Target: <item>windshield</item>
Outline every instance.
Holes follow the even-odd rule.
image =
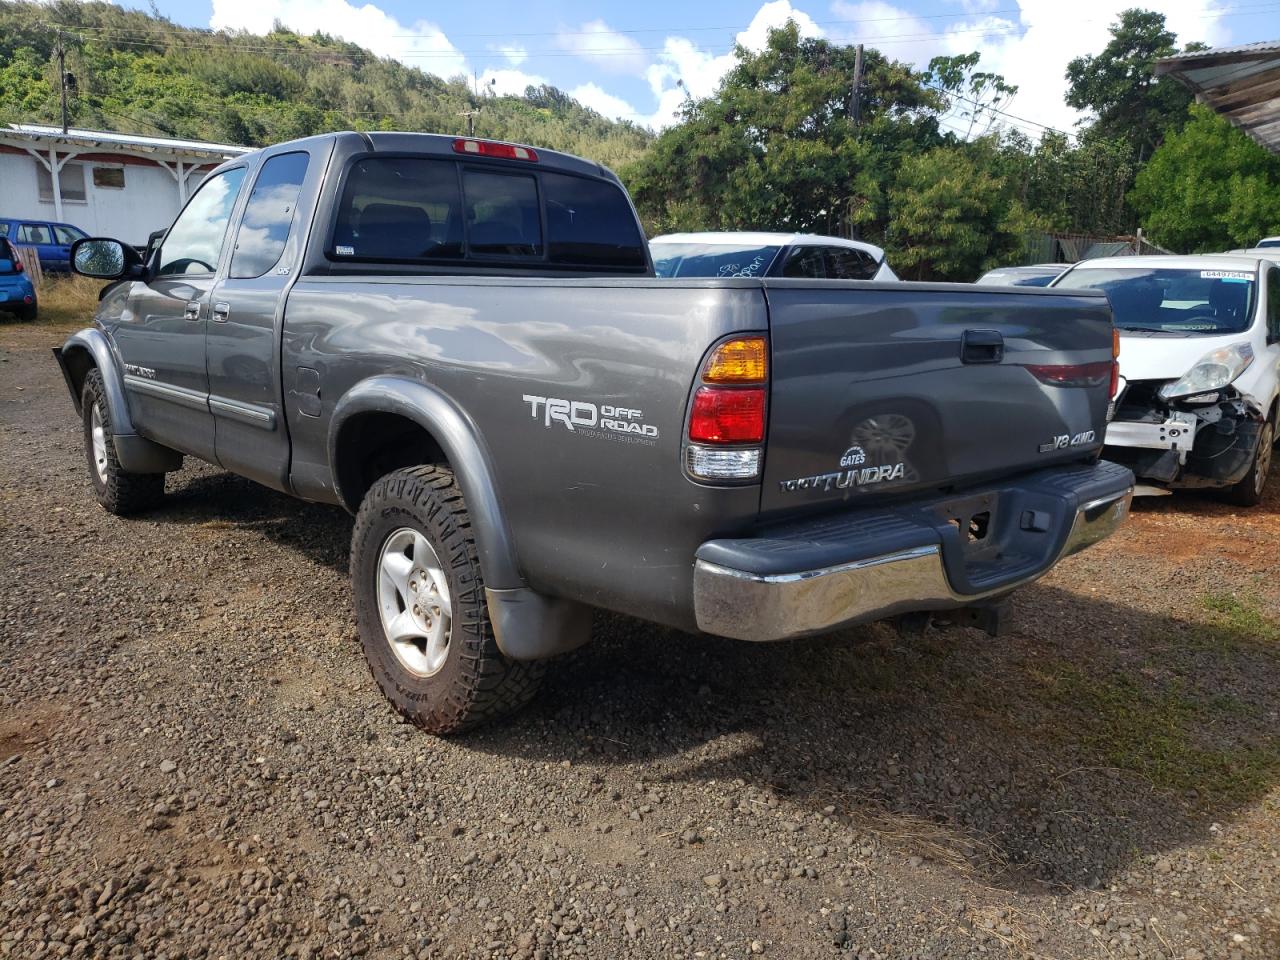
[[[765,275],[781,248],[776,246],[692,243],[650,243],[650,249],[657,276],[665,278],[710,277],[760,277]]]
[[[1258,241],[1257,248],[1275,248],[1280,247],[1280,238],[1268,238]]]
[[[1121,330],[1161,332],[1188,335],[1209,335],[1241,332],[1249,328],[1254,297],[1255,273],[1247,270],[1186,268],[1168,269],[1143,268],[1093,269],[1072,270],[1056,284],[1065,289],[1104,289],[1110,302],[1116,327]]]

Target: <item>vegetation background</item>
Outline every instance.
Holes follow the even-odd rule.
[[[56,122],[60,108],[55,49],[60,29],[76,84],[70,118],[78,126],[257,146],[336,129],[387,129],[462,133],[471,112],[477,136],[530,143],[586,156],[617,170],[631,191],[650,234],[678,229],[779,229],[842,234],[882,244],[900,274],[909,278],[971,280],[987,268],[1036,258],[1034,239],[1046,231],[1123,236],[1142,226],[1154,242],[1185,253],[1243,246],[1280,229],[1280,160],[1201,107],[1173,80],[1152,76],[1152,62],[1180,50],[1161,14],[1135,9],[1120,14],[1105,49],[1071,62],[1064,78],[1064,99],[1089,117],[1076,131],[1054,131],[1016,113],[1016,87],[982,69],[979,54],[936,58],[924,72],[868,48],[857,111],[852,99],[853,48],[801,37],[793,25],[773,32],[763,52],[736,51],[736,63],[713,98],[687,102],[675,123],[660,134],[604,117],[551,86],[528,87],[523,96],[484,96],[464,77],[444,80],[324,34],[302,36],[279,25],[267,36],[184,28],[157,16],[100,3],[0,1],[0,122]]]

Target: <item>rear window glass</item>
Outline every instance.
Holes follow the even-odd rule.
[[[473,163],[418,157],[370,157],[357,160],[349,171],[340,200],[330,255],[336,260],[422,262],[473,258],[478,263],[537,261],[551,266],[643,271],[647,265],[644,240],[624,191],[613,183],[537,169],[489,169]]]
[[[357,161],[348,175],[340,205],[333,247],[335,256],[387,261],[462,257],[462,207],[456,168],[454,162],[413,158],[373,158]]]
[[[643,241],[627,198],[620,189],[608,183],[560,174],[544,173],[542,178],[547,214],[547,236],[549,259],[557,264],[629,267],[644,267],[646,263]]]
[[[719,277],[726,278],[762,277],[766,274],[781,248],[777,246],[726,244],[656,242],[649,245],[657,276],[665,278]]]
[[[521,257],[540,257],[544,248],[536,182],[532,176],[494,173],[467,169],[464,174],[468,245],[471,253],[486,256]]]

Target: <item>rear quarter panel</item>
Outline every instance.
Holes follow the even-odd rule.
[[[710,488],[686,480],[680,462],[686,402],[699,365],[712,342],[735,331],[767,331],[766,303],[758,281],[699,281],[396,277],[360,278],[300,278],[286,302],[282,355],[285,397],[289,397],[302,366],[319,371],[322,415],[308,418],[288,403],[288,423],[294,447],[292,480],[299,493],[317,499],[333,498],[326,446],[333,408],[346,392],[366,378],[390,374],[423,382],[446,394],[472,422],[495,471],[494,483],[528,584],[539,591],[691,629],[692,554],[705,539],[742,530],[756,518],[760,487]],[[656,437],[590,427],[588,405],[636,411],[620,420],[651,428]],[[579,404],[574,429],[548,413],[547,399]]]

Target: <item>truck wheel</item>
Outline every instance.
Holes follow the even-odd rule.
[[[152,508],[161,500],[164,492],[164,473],[134,473],[124,470],[118,462],[111,429],[110,412],[100,371],[95,367],[87,373],[82,392],[82,416],[85,448],[91,482],[97,502],[111,514],[126,515]]]
[[[1275,437],[1274,425],[1271,420],[1267,420],[1260,431],[1257,448],[1250,470],[1241,480],[1228,490],[1227,497],[1231,502],[1243,506],[1254,506],[1261,502],[1272,459]]]
[[[543,673],[543,664],[512,661],[499,652],[490,621],[478,555],[468,511],[452,471],[443,466],[425,465],[397,470],[380,479],[368,492],[358,512],[353,533],[350,565],[361,644],[375,681],[400,713],[428,732],[439,735],[457,733],[520,708],[532,698]]]

